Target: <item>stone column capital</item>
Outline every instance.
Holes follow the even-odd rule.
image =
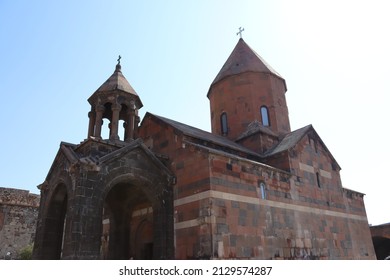
[[[103,113],[105,110],[105,106],[101,105],[97,105],[95,108],[95,111],[98,112],[99,112]]]
[[[111,109],[114,111],[120,111],[122,107],[120,104],[112,104]]]

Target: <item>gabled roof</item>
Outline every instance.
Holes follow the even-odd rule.
[[[310,129],[313,129],[312,125],[309,125],[291,132],[285,135],[281,141],[272,149],[266,152],[266,156],[270,156],[288,150],[296,145]]]
[[[184,124],[167,118],[152,114],[147,112],[144,119],[150,116],[163,122],[173,127],[185,135],[212,143],[221,147],[225,147],[239,152],[245,153],[258,158],[261,158],[261,155],[234,142],[222,136],[216,135],[206,131]]]
[[[152,162],[167,175],[169,180],[170,180],[174,177],[169,170],[159,159],[160,158],[147,148],[141,139],[137,139],[129,143],[125,142],[119,144],[119,142],[115,143],[108,141],[92,138],[94,137],[90,137],[78,145],[62,142],[60,144],[60,148],[54,160],[46,178],[46,181],[50,176],[50,175],[56,166],[55,164],[61,154],[64,156],[71,166],[78,165],[82,165],[91,170],[99,171],[102,164],[106,164],[111,161],[113,161],[136,149],[142,150],[149,159]],[[116,150],[98,155],[94,155],[89,152],[84,154],[79,151],[79,147],[95,143],[102,145],[108,145],[117,148]]]
[[[267,157],[271,156],[287,151],[296,146],[301,139],[310,132],[313,132],[319,140],[321,144],[330,156],[338,166],[341,169],[339,165],[327,147],[313,127],[312,125],[308,125],[306,126],[291,132],[285,135],[281,141],[272,149],[268,151],[263,155]]]
[[[245,41],[241,37],[229,57],[212,83],[211,86],[223,79],[229,76],[235,75],[246,72],[252,72],[269,73],[276,76],[284,81],[283,77],[269,65],[266,61],[247,45]]]

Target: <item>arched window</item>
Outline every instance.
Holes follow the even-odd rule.
[[[227,135],[228,133],[228,123],[227,116],[226,112],[225,112],[221,114],[221,129],[222,135]]]
[[[317,185],[320,189],[321,187],[320,175],[317,171],[316,173]]]
[[[264,183],[262,181],[260,184],[260,191],[261,197],[262,199],[266,199],[266,187]]]
[[[260,111],[262,123],[263,126],[270,126],[269,116],[268,109],[266,106],[262,106],[260,109]]]

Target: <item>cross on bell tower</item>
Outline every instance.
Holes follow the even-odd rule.
[[[138,125],[140,120],[138,115],[138,111],[143,105],[138,95],[123,75],[121,71],[120,61],[121,57],[120,55],[117,60],[118,62],[113,73],[91,96],[88,101],[91,105],[91,110],[88,115],[90,120],[89,122],[88,137],[92,136],[101,139],[102,137],[101,133],[102,131],[103,119],[107,119],[109,122],[109,126],[110,132],[108,138],[111,140],[119,140],[130,141],[137,138]],[[120,137],[118,134],[120,120],[124,121],[124,136]]]

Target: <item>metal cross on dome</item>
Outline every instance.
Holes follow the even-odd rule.
[[[121,57],[120,54],[117,60],[118,61],[118,65],[120,65],[120,61]]]
[[[242,33],[244,30],[244,28],[240,27],[239,28],[239,32],[236,33],[236,35],[240,35],[240,38],[242,38]]]

